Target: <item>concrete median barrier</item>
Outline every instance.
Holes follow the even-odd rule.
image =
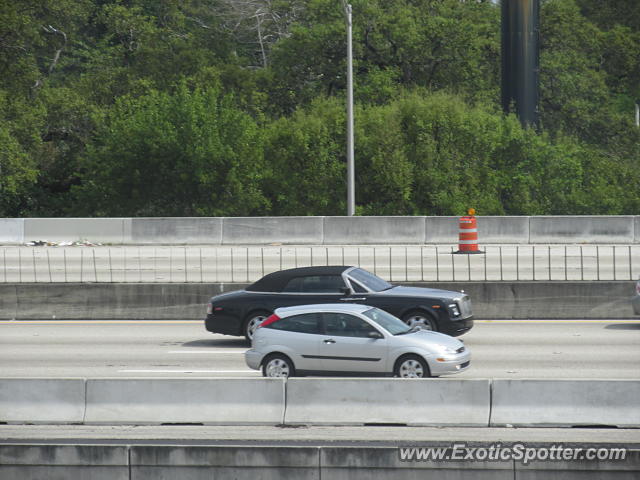
[[[112,243],[116,244],[131,243],[131,218],[26,218],[24,225],[24,241],[43,240],[56,242],[69,241],[78,241],[87,240],[93,242]]]
[[[422,244],[424,240],[424,217],[324,217],[324,244],[348,245],[387,244]]]
[[[0,380],[0,422],[11,423],[80,423],[84,421],[85,405],[85,379],[37,379],[5,378]]]
[[[492,393],[490,426],[556,426],[561,427],[584,426],[614,426],[628,428],[640,428],[640,410],[637,405],[640,394],[640,380],[515,380],[497,379],[492,381]]]
[[[468,380],[440,379],[426,380],[354,378],[316,379],[293,378],[287,381],[285,424],[341,425],[381,424],[487,426],[489,419],[489,380]]]
[[[284,379],[242,379],[238,378],[200,379],[142,378],[138,379],[101,379],[87,380],[87,401],[85,423],[90,424],[179,424],[186,423],[219,425],[232,424],[260,424],[273,425],[282,423],[284,412]]]
[[[19,244],[24,243],[24,219],[4,218],[0,218],[0,244]]]
[[[222,241],[223,245],[267,245],[272,243],[293,244],[313,244],[318,245],[323,243],[323,217],[248,217],[246,218],[224,218]]]
[[[530,218],[530,243],[537,244],[590,243],[588,244],[607,243],[630,244],[634,242],[634,216],[538,216]]]
[[[131,243],[140,244],[172,245],[177,244],[209,244],[220,245],[222,240],[222,218],[133,218],[131,229]]]
[[[431,217],[417,216],[363,216],[301,217],[207,217],[181,218],[177,217],[155,218],[52,218],[0,219],[0,244],[11,244],[34,240],[65,241],[85,240],[114,244],[147,244],[162,245],[189,244],[212,245],[266,245],[273,243],[311,245],[456,244],[458,237],[458,216]],[[478,216],[479,244],[640,244],[640,216]]]

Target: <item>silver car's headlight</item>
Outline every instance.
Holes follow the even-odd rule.
[[[441,349],[441,351],[447,354],[455,354],[457,353],[457,349],[454,349],[443,345],[439,345],[439,346]]]

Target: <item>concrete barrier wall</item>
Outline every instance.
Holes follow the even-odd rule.
[[[85,398],[85,385],[83,379],[34,379],[6,378],[0,380],[0,422],[9,423],[80,423],[84,421]]]
[[[220,244],[222,240],[222,218],[132,218],[131,223],[131,240],[126,239],[121,243],[148,244]]]
[[[24,241],[43,240],[56,242],[69,241],[79,241],[86,240],[94,242],[121,244],[131,242],[131,230],[132,218],[26,218],[24,222]]]
[[[419,244],[424,243],[424,217],[355,217],[324,217],[324,233],[323,244]]]
[[[316,447],[299,447],[295,446],[281,447],[252,447],[243,446],[229,447],[141,446],[131,450],[132,478],[139,480],[157,480],[163,478],[192,479],[277,480],[320,480],[318,460],[320,450]],[[162,474],[166,472],[170,472],[169,477]]]
[[[634,216],[586,216],[582,217],[562,216],[541,217],[530,217],[530,243],[611,243],[632,244],[635,240]]]
[[[137,320],[154,319],[158,320],[177,319],[186,320],[203,319],[206,314],[206,304],[211,296],[221,292],[243,288],[243,284],[90,284],[0,284],[0,319],[8,320],[17,319],[86,319],[126,319]]]
[[[276,425],[282,423],[284,415],[285,397],[285,379],[209,379],[205,380],[187,379],[148,379],[103,379],[87,380],[86,407],[85,422],[93,424],[165,424],[190,423],[215,424],[219,425],[230,424]]]
[[[41,445],[17,444],[15,445],[0,445],[0,480],[83,480],[87,479],[96,480],[131,480],[129,465],[130,447],[109,445]]]
[[[640,427],[640,412],[637,407],[640,390],[640,380],[455,379],[329,378],[295,378],[289,379],[233,378],[183,379],[173,378],[73,379],[40,379],[0,378],[0,423],[50,423],[95,425],[186,424],[239,425],[366,425],[394,424],[413,426],[552,426],[559,427],[592,426]]]
[[[517,426],[614,426],[626,428],[640,428],[640,410],[637,403],[640,398],[640,381],[634,380],[507,380],[494,379],[492,383],[491,414],[490,426]]]
[[[0,244],[20,244],[24,243],[24,219],[0,218]]]
[[[316,379],[295,378],[287,380],[287,404],[285,418],[286,424],[319,424],[328,425],[396,423],[410,425],[429,425],[488,426],[489,408],[490,393],[488,380],[465,380],[445,379],[425,382],[421,380],[371,379],[362,378],[346,379]]]
[[[10,445],[0,445],[0,480],[81,479],[104,480],[151,480],[175,478],[197,480],[228,478],[239,480],[372,480],[382,479],[412,480],[428,478],[483,480],[560,478],[568,480],[583,480],[636,479],[640,470],[640,451],[629,448],[625,459],[620,461],[565,461],[533,462],[527,465],[512,461],[400,461],[397,446],[293,446],[222,446],[144,445],[123,446],[111,445]],[[487,449],[491,446],[482,442],[473,446]],[[592,444],[578,444],[578,448],[590,448]],[[549,449],[554,444],[546,443],[538,446]]]
[[[0,243],[9,244],[36,240],[65,241],[88,240],[94,242],[118,244],[149,244],[266,245],[274,243],[308,245],[429,244],[456,244],[458,237],[458,217],[433,217],[415,216],[393,217],[338,217],[159,218],[46,218],[0,219]],[[479,244],[640,244],[640,216],[478,216]]]
[[[210,297],[218,293],[246,288],[247,283],[207,284],[192,283],[150,284],[70,284],[23,284],[0,284],[0,320],[49,320],[56,319],[109,320],[113,319],[142,320],[193,320],[204,319],[207,303]],[[635,319],[630,301],[636,284],[632,281],[566,282],[536,282],[413,282],[401,284],[458,291],[463,290],[471,297],[475,319]]]
[[[639,318],[634,316],[630,301],[633,295],[635,282],[631,281],[569,282],[556,282],[533,281],[529,282],[468,282],[408,283],[417,286],[430,286],[447,290],[464,290],[471,298],[475,318],[487,320],[496,319],[624,319]]]
[[[267,245],[273,243],[296,244],[323,244],[323,217],[255,217],[253,218],[223,218],[223,230],[222,243],[226,245],[248,244]]]

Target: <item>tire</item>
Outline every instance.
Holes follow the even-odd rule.
[[[286,355],[277,353],[276,354],[272,354],[266,357],[262,365],[262,373],[264,377],[272,378],[289,377],[295,376],[295,369],[292,362]]]
[[[265,311],[258,311],[250,314],[245,320],[243,324],[243,334],[247,341],[251,342],[255,330],[259,324],[267,318],[270,314]]]
[[[435,319],[432,315],[422,310],[413,310],[404,315],[402,319],[407,325],[411,327],[416,326],[421,326],[424,330],[439,331],[437,323]]]
[[[431,376],[429,368],[425,360],[420,356],[413,354],[409,354],[401,357],[396,361],[393,374],[397,377],[404,378],[427,378]]]

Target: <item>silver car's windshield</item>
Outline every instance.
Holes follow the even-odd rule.
[[[394,316],[384,311],[377,308],[373,308],[362,313],[393,335],[397,335],[407,333],[411,330],[411,328]]]
[[[357,268],[349,272],[348,275],[350,276],[365,286],[365,287],[374,292],[378,292],[392,288],[391,284],[371,273],[361,269]]]

